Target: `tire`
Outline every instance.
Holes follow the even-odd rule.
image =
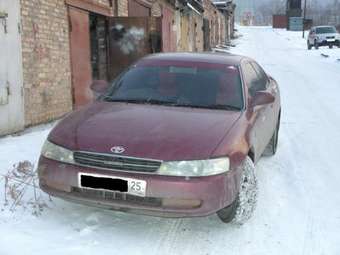
[[[311,50],[312,48],[312,46],[309,42],[308,40],[307,45],[308,50]]]
[[[280,116],[277,124],[276,127],[276,128],[272,137],[263,154],[265,156],[274,156],[276,154],[277,150],[279,137],[280,121]]]
[[[329,48],[332,49],[333,47],[332,43],[331,45],[330,43]]]
[[[317,41],[315,41],[314,44],[315,49],[318,50],[319,49],[319,45]]]
[[[248,155],[240,167],[242,174],[239,193],[235,201],[229,206],[224,208],[217,212],[218,217],[225,223],[231,223],[239,225],[243,224],[251,218],[256,208],[257,203],[258,191],[258,184],[255,173],[255,167],[253,162]]]

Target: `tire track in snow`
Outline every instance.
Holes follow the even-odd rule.
[[[164,234],[161,234],[161,239],[159,240],[158,247],[156,250],[158,254],[169,255],[175,254],[179,254],[177,249],[176,251],[176,242],[177,238],[175,238],[179,236],[179,230],[182,224],[183,220],[181,219],[168,219],[168,223],[166,224],[168,227]]]

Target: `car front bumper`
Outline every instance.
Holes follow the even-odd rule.
[[[240,173],[237,171],[231,171],[226,174],[204,177],[197,177],[191,178],[122,172],[98,169],[93,168],[67,164],[41,157],[39,163],[38,169],[40,186],[42,190],[51,195],[82,204],[120,211],[167,217],[185,217],[206,216],[212,214],[229,205],[236,199],[238,193],[240,180]],[[145,197],[140,197],[118,192],[90,190],[79,188],[78,174],[80,173],[97,174],[121,178],[132,178],[146,181],[147,185]]]
[[[340,44],[340,40],[337,39],[333,40],[319,39],[318,42],[319,46],[323,46],[334,45],[338,45]]]

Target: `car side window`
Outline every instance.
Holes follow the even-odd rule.
[[[249,63],[245,63],[243,67],[244,72],[244,76],[246,84],[248,88],[249,94],[252,96],[254,96],[258,91],[265,90],[265,87],[261,81],[259,76],[252,65],[248,62]]]

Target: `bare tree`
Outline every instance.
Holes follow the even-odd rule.
[[[313,25],[335,25],[340,27],[340,0],[322,0],[324,1],[316,0],[307,0],[307,19],[313,19]],[[261,1],[256,1],[254,20],[255,25],[272,25],[272,15],[277,14],[286,14],[286,0],[265,0]]]

